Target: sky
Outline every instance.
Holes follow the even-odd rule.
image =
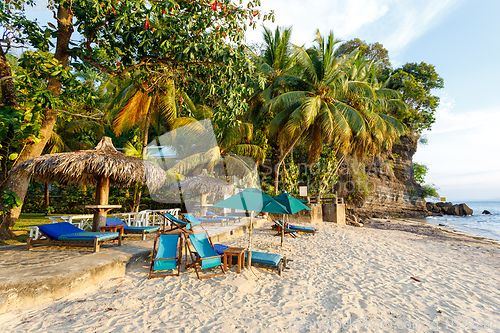
[[[408,62],[425,62],[433,65],[444,80],[445,88],[432,92],[442,100],[432,130],[423,134],[427,139],[427,145],[420,145],[414,157],[414,162],[427,165],[429,169],[425,182],[438,186],[440,195],[450,201],[459,202],[491,200],[500,201],[500,140],[498,136],[500,129],[500,95],[496,90],[500,71],[498,62],[500,51],[499,35],[500,31],[500,0],[314,0],[310,1],[288,0],[261,0],[262,9],[267,12],[274,9],[275,25],[266,22],[266,26],[273,29],[277,26],[293,26],[292,42],[297,45],[311,45],[317,29],[324,35],[333,30],[335,37],[345,40],[360,38],[368,43],[381,42],[388,51],[393,66],[398,67]],[[247,42],[262,43],[262,28],[248,33]]]

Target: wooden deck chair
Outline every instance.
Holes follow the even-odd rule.
[[[28,250],[32,250],[34,245],[45,245],[68,246],[72,246],[93,247],[93,252],[99,252],[101,244],[107,241],[113,242],[118,240],[118,245],[122,246],[122,235],[117,232],[89,232],[82,230],[75,226],[67,222],[48,224],[38,226],[40,233],[46,238],[36,240],[29,238],[27,242],[27,246]]]
[[[175,217],[168,213],[163,213],[159,212],[158,214],[164,217],[164,228],[165,232],[169,232],[178,229],[185,233],[191,233],[193,232],[192,228],[197,225],[201,226],[201,222],[194,222],[183,221],[179,219],[175,218]],[[168,230],[166,230],[166,222],[169,221],[172,227]]]
[[[169,234],[161,233],[156,236],[154,243],[151,264],[149,275],[149,279],[158,277],[173,276],[179,276],[182,259],[182,245],[178,246],[179,241],[181,234]],[[175,270],[177,267],[177,273],[161,274],[156,274],[154,272],[170,270]]]
[[[284,236],[289,235],[294,238],[298,237],[296,235],[297,231],[295,230],[293,230],[287,227],[282,220],[274,220],[275,225],[277,225],[278,233],[274,235],[276,236],[280,236],[281,234],[282,228],[284,231]]]
[[[129,226],[123,222],[120,218],[116,217],[111,217],[113,218],[106,218],[106,226],[120,225],[124,225],[123,232],[125,235],[130,234],[137,234],[141,235],[141,239],[144,240],[146,239],[146,234],[155,232],[158,233],[160,228],[159,226],[143,226],[133,227]]]
[[[207,232],[203,232],[187,234],[192,246],[196,252],[194,253],[188,245],[188,248],[191,256],[192,262],[189,266],[193,266],[199,279],[204,279],[225,274],[225,272],[222,263],[222,255],[220,255],[216,252]],[[219,266],[223,272],[204,276],[200,276],[198,269],[200,265],[200,269],[204,269],[213,268]]]

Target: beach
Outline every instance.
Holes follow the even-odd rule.
[[[198,281],[194,269],[182,270],[180,276],[167,277],[148,280],[149,261],[139,262],[128,268],[125,276],[111,279],[51,303],[29,308],[14,310],[0,315],[0,327],[6,332],[207,332],[215,331],[234,332],[307,332],[311,331],[356,332],[425,332],[429,331],[450,332],[500,332],[500,245],[413,224],[383,219],[373,220],[367,227],[359,228],[328,223],[314,224],[318,231],[315,235],[299,234],[296,239],[287,237],[281,249],[280,240],[271,229],[271,222],[253,231],[253,250],[282,254],[292,260],[281,277],[274,271],[253,267],[251,271],[246,268],[238,275],[234,266],[225,275]],[[247,247],[248,234],[223,242],[227,245]],[[423,228],[435,230],[427,233]]]

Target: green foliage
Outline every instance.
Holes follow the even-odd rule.
[[[8,214],[10,209],[17,207],[18,207],[23,204],[22,203],[22,202],[15,192],[7,190],[2,194],[1,198],[4,209],[0,211],[1,214]]]
[[[284,165],[283,170],[280,174],[281,181],[280,182],[280,192],[286,192],[294,195],[298,194],[299,169],[296,163],[294,162],[292,154],[289,154],[285,160],[285,164]]]
[[[384,48],[382,44],[378,43],[374,43],[368,44],[364,41],[361,41],[358,37],[341,44],[336,51],[337,56],[347,55],[359,49],[360,55],[371,62],[376,65],[377,71],[380,75],[384,69],[392,67],[389,59],[388,50]]]
[[[423,190],[422,198],[432,198],[439,199],[440,197],[439,192],[438,194],[439,189],[433,184],[427,184],[423,186]]]
[[[425,177],[428,171],[428,167],[426,165],[417,163],[413,163],[413,167],[414,175],[415,180],[420,184],[424,184],[425,182]]]
[[[437,73],[433,65],[422,62],[420,64],[412,63],[407,63],[401,68],[396,69],[389,78],[388,87],[400,92],[404,101],[408,106],[408,111],[404,114],[400,114],[399,117],[407,126],[419,133],[426,129],[430,129],[435,120],[434,115],[439,104],[439,97],[432,95],[432,90],[436,89],[440,89],[444,87],[444,81]]]

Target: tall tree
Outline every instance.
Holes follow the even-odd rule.
[[[402,121],[410,128],[418,133],[422,132],[425,129],[429,130],[435,121],[435,113],[439,104],[440,98],[431,92],[435,89],[440,89],[444,87],[444,82],[443,78],[439,76],[433,65],[422,62],[420,64],[414,63],[408,63],[401,67],[393,71],[392,75],[389,77],[387,87],[397,91],[401,94],[403,100],[408,106],[408,111],[402,117]]]

